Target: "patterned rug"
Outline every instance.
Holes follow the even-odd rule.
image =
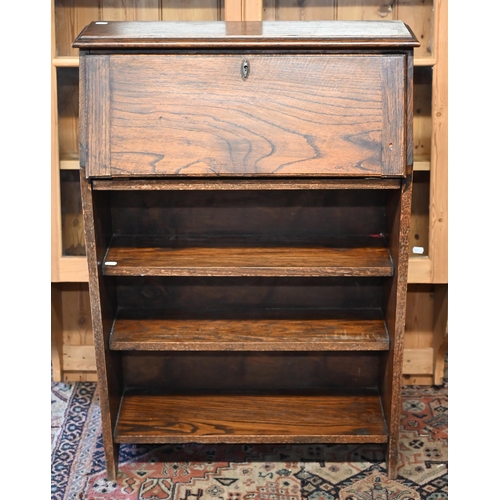
[[[440,387],[404,386],[401,428],[400,464],[397,480],[387,480],[383,448],[373,445],[121,445],[117,482],[107,480],[101,430],[99,402],[95,383],[52,383],[52,500],[160,500],[324,500],[448,500],[448,396],[447,383]]]

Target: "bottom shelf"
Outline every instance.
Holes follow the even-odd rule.
[[[321,393],[293,394],[211,394],[203,393],[184,395],[150,394],[138,391],[127,391],[123,396],[119,415],[115,430],[115,442],[120,443],[301,443],[387,443],[388,435],[378,392],[374,389],[357,390],[350,394]]]

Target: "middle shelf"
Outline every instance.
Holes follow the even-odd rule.
[[[304,351],[311,350],[320,351],[389,350],[389,338],[381,310],[376,308],[368,309],[354,309],[349,311],[331,310],[303,310],[269,309],[262,311],[249,305],[245,313],[238,310],[222,312],[207,311],[197,312],[170,312],[163,309],[122,309],[118,311],[112,328],[109,347],[113,350],[173,351]]]
[[[270,241],[258,242],[258,236],[236,241],[230,238],[216,238],[212,241],[204,239],[199,240],[170,238],[166,236],[113,235],[103,265],[103,274],[109,276],[115,275],[150,276],[393,276],[393,265],[382,234],[375,234],[369,236],[331,237],[321,245],[317,242],[307,244],[308,236],[301,237],[302,243],[298,245]],[[309,236],[314,241],[317,237]]]

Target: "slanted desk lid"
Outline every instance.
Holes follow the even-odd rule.
[[[73,47],[84,49],[139,48],[204,48],[243,47],[253,48],[278,47],[285,44],[287,48],[334,48],[350,46],[358,48],[390,47],[407,48],[420,46],[418,40],[408,26],[401,21],[251,21],[244,22],[228,21],[188,22],[156,21],[96,21],[86,26],[73,43]]]

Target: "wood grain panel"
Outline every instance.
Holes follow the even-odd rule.
[[[187,22],[166,23],[162,21],[156,22],[111,21],[106,24],[92,22],[76,39],[73,46],[83,49],[120,49],[124,48],[183,49],[187,48],[248,49],[252,48],[273,49],[285,47],[292,50],[310,48],[315,50],[336,49],[355,46],[360,49],[378,49],[382,47],[398,49],[415,47],[418,43],[415,37],[402,22],[340,21],[310,21],[306,23],[299,21],[291,21],[287,23],[269,21]]]
[[[394,262],[395,270],[393,279],[386,281],[384,309],[386,313],[386,321],[390,342],[388,357],[383,354],[384,360],[380,386],[382,403],[387,424],[389,428],[389,440],[387,454],[388,477],[396,477],[399,457],[399,440],[401,405],[401,387],[404,331],[405,321],[407,282],[409,247],[409,232],[412,189],[412,178],[408,177],[402,187],[399,197],[393,196],[387,208],[388,214],[387,218],[391,233],[389,240],[389,246]]]
[[[436,0],[436,13],[435,36],[437,56],[437,63],[433,71],[432,94],[432,121],[433,125],[431,147],[431,159],[430,214],[431,230],[429,255],[432,260],[431,283],[448,283],[448,277],[448,0]]]
[[[263,8],[262,4],[262,0],[245,0],[243,7],[243,16],[242,21],[262,21],[262,12]],[[227,2],[228,4],[231,2]]]
[[[433,330],[433,315],[434,299],[433,294],[434,290],[432,285],[408,285],[407,300],[406,323],[404,343],[405,349],[411,349],[428,348],[432,346]]]
[[[70,382],[94,382],[94,383],[98,382],[97,375],[96,371],[69,371],[64,373],[63,381],[67,383]],[[95,370],[95,367],[92,369]]]
[[[337,4],[338,20],[391,20],[395,19],[394,14],[394,0],[337,0]]]
[[[113,351],[109,351],[109,336],[116,309],[114,294],[112,283],[108,283],[105,288],[98,263],[102,261],[108,244],[109,224],[109,211],[106,210],[105,202],[98,192],[94,197],[91,184],[85,179],[84,170],[80,169],[80,182],[85,234],[86,249],[89,273],[89,288],[90,304],[94,337],[96,363],[99,383],[98,385],[100,401],[102,426],[107,473],[109,478],[116,478],[119,446],[113,442],[112,435],[118,413],[121,395],[123,391],[119,356]],[[102,73],[107,74],[105,65]],[[90,96],[94,95],[89,91]]]
[[[156,21],[160,20],[160,6],[161,0],[100,0],[102,7],[102,19],[105,21],[114,21],[118,20],[129,21]]]
[[[161,19],[164,21],[218,21],[223,20],[223,2],[220,0],[161,0]],[[240,0],[236,3],[240,4]]]
[[[221,246],[212,244],[205,246],[194,246],[176,243],[172,244],[162,239],[149,240],[145,238],[114,237],[102,266],[102,273],[107,276],[276,276],[392,276],[394,270],[388,250],[375,239],[371,246],[355,247],[348,245],[342,247],[266,246]]]
[[[370,190],[391,189],[400,189],[401,180],[389,178],[377,180],[373,179],[284,179],[277,178],[265,179],[196,179],[171,178],[167,179],[147,179],[125,180],[115,179],[111,180],[93,179],[93,190],[103,190],[132,191],[136,190],[153,191],[158,190],[173,191],[177,190],[182,191],[190,190],[197,191],[201,190],[214,191],[243,191],[254,190],[264,191],[271,190],[289,190],[296,191],[334,189],[366,189]]]
[[[244,9],[243,0],[232,0],[225,5],[224,13],[224,17],[225,21],[234,22],[242,22],[244,14]]]
[[[363,56],[346,58],[339,56],[248,56],[251,74],[245,81],[241,75],[242,56],[132,56],[125,57],[113,56],[110,69],[111,87],[110,107],[112,132],[110,166],[93,162],[89,152],[88,174],[122,176],[161,175],[337,175],[370,176],[403,175],[401,130],[391,127],[391,123],[404,123],[403,110],[389,107],[385,97],[389,91],[396,94],[391,102],[402,101],[402,87],[387,89],[385,73],[401,71],[404,56]]]
[[[90,55],[85,58],[85,80],[80,83],[85,86],[84,92],[85,98],[83,105],[86,116],[82,124],[87,128],[82,131],[82,143],[87,145],[86,152],[86,158],[80,158],[93,166],[93,171],[97,175],[108,175],[110,168],[110,119],[109,56],[94,56]]]
[[[414,53],[414,58],[428,58],[434,56],[434,0],[397,0],[397,18],[407,24],[415,34],[421,45],[415,48]]]
[[[405,347],[405,366],[404,371],[405,375],[428,375],[434,378],[434,384],[441,385],[444,372],[444,362],[447,349],[447,285],[425,285],[409,285],[407,296],[406,326],[404,343]],[[413,379],[408,377],[407,383],[412,383]]]
[[[125,443],[177,443],[194,441],[204,443],[276,443],[283,442],[298,443],[387,442],[386,429],[378,395],[372,393],[359,395],[324,395],[280,396],[225,395],[203,394],[189,396],[128,394],[123,397],[120,414],[115,433],[115,441]]]
[[[94,343],[91,319],[89,291],[87,283],[63,283],[58,285],[58,289],[60,290],[62,307],[63,339],[64,344],[68,346],[93,347]]]
[[[63,366],[64,372],[73,371],[90,371],[95,370],[96,364],[94,345],[86,346],[81,346],[63,345]]]
[[[279,311],[273,310],[258,314],[253,311],[250,318],[240,312],[229,315],[211,314],[201,318],[197,315],[175,314],[166,314],[162,311],[147,310],[135,315],[130,310],[118,315],[114,323],[110,341],[110,348],[118,350],[177,350],[206,351],[210,350],[251,351],[339,350],[388,350],[388,340],[387,331],[380,311],[373,310],[338,311],[308,313],[293,311]]]
[[[401,175],[401,165],[405,166],[403,172],[406,172],[406,149],[405,145],[406,115],[406,104],[404,90],[406,81],[405,76],[405,59],[400,56],[384,58],[383,69],[383,77],[386,83],[382,85],[383,93],[383,122],[381,142],[383,173],[388,176],[396,176]]]
[[[55,32],[56,53],[57,57],[78,56],[78,50],[72,47],[72,43],[80,32],[90,23],[94,21],[100,20],[100,9],[99,0],[55,0]]]
[[[336,4],[335,0],[264,0],[263,5],[263,13],[264,19],[283,21],[300,21],[323,20],[334,20],[336,17]]]
[[[433,350],[430,346],[426,348],[414,349],[405,349],[403,360],[403,374],[420,375],[428,375],[433,373]]]

